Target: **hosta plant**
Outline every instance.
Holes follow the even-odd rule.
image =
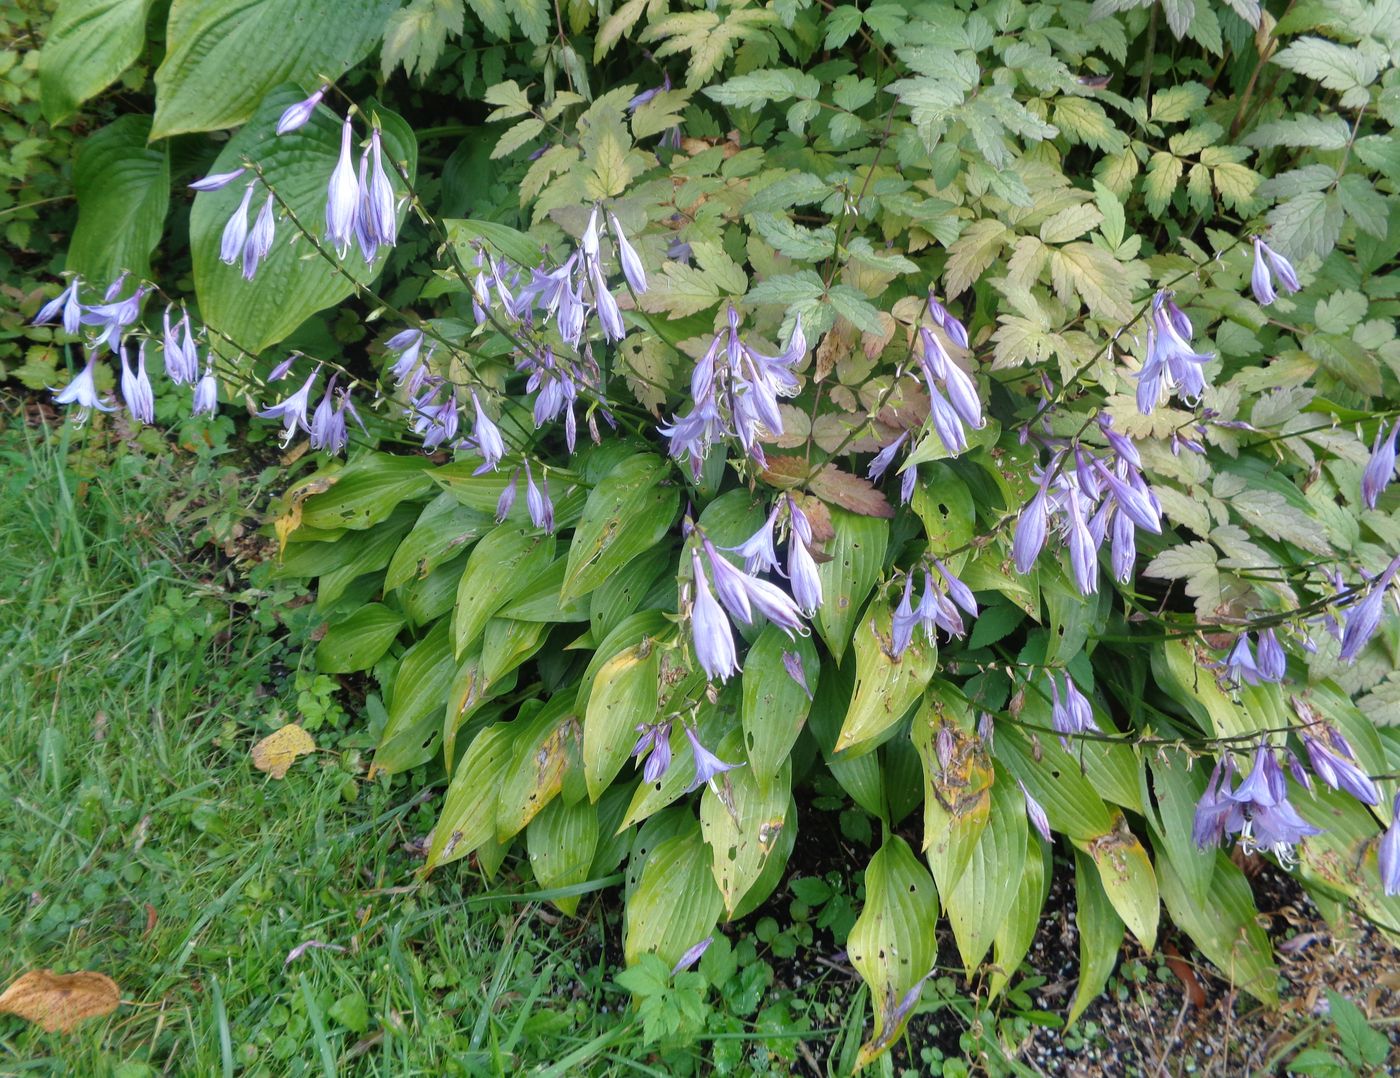
[[[133,422],[238,403],[281,425],[286,443],[321,454],[273,512],[284,574],[316,579],[321,671],[367,675],[374,770],[446,785],[425,872],[469,858],[489,876],[514,854],[565,913],[620,871],[625,956],[685,967],[724,923],[744,919],[780,887],[813,783],[842,792],[874,821],[858,916],[844,944],[873,1001],[866,1062],[895,1042],[934,966],[942,917],[962,966],[996,996],[1029,950],[1058,854],[1073,866],[1081,968],[1071,1021],[1104,986],[1126,931],[1151,952],[1167,915],[1243,992],[1274,1003],[1279,976],[1233,844],[1278,861],[1333,910],[1345,899],[1390,933],[1400,931],[1395,590],[1400,534],[1394,476],[1400,346],[1395,336],[1400,12],[1385,0],[1262,6],[1254,0],[807,3],[537,3],[532,0],[248,0],[233,17],[181,0],[148,45],[148,4],[62,0],[39,62],[47,110],[62,120],[139,60],[154,67],[152,104],[86,136],[73,171],[80,211],[65,282],[27,308],[70,353],[73,376],[56,398],[85,412],[123,408]]]

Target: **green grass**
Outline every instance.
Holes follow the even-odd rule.
[[[694,1000],[707,1030],[692,1049],[658,1055],[642,1040],[642,1027],[604,956],[618,953],[617,922],[586,902],[576,921],[508,892],[520,883],[507,872],[492,891],[461,865],[418,885],[407,844],[431,828],[435,808],[416,796],[421,776],[366,783],[367,721],[342,709],[328,680],[298,671],[298,637],[311,627],[287,584],[249,583],[204,540],[229,537],[248,506],[263,505],[266,492],[212,456],[151,454],[89,443],[89,431],[29,429],[12,421],[0,436],[0,844],[0,986],[31,969],[103,971],[122,987],[122,1007],[67,1034],[47,1034],[13,1016],[0,1016],[0,1075],[280,1075],[672,1074],[712,1057],[725,1073],[789,1073],[801,1040],[845,1013],[769,992],[773,972],[748,941],[706,957],[712,985],[724,980],[725,1014]],[[251,768],[249,748],[288,718],[310,727],[324,750],[298,761],[284,780],[273,781]],[[287,962],[291,951],[310,940],[330,944]]]

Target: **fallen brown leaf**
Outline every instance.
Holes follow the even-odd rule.
[[[0,995],[0,1013],[11,1013],[37,1024],[47,1032],[69,1032],[84,1020],[109,1014],[120,1005],[120,990],[112,979],[101,973],[86,971],[58,975],[48,968],[23,974]]]

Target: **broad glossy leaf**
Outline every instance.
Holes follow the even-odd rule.
[[[787,762],[812,704],[807,690],[816,688],[821,668],[815,648],[807,637],[790,638],[777,627],[769,625],[762,631],[745,658],[742,676],[742,715],[745,749],[753,773],[759,784],[767,784]],[[787,670],[784,655],[791,655],[805,674],[807,689],[798,684]]]
[[[379,41],[387,21],[398,5],[394,0],[222,0],[214,5],[204,0],[174,0],[166,27],[166,55],[155,75],[156,92],[155,138],[231,127],[262,116],[266,94],[288,81],[309,89],[320,78],[335,79],[366,56]]]
[[[669,574],[672,597],[670,606],[674,607],[675,577],[677,554],[671,544],[659,543],[655,548],[640,555],[629,564],[626,572],[613,575],[589,595],[589,620],[595,639],[602,640],[624,619],[638,610],[650,591]]]
[[[598,812],[591,803],[584,801],[569,806],[561,799],[555,799],[537,814],[526,829],[526,846],[531,868],[540,887],[547,890],[587,882],[599,834]],[[571,916],[577,911],[579,895],[554,899],[554,904],[564,913]]]
[[[499,789],[496,816],[496,839],[503,843],[520,832],[561,791],[572,743],[580,738],[579,718],[572,713],[567,692],[554,696],[533,718],[522,723],[518,721],[511,753],[512,767]]]
[[[661,650],[649,637],[625,649],[606,661],[594,678],[586,709],[583,730],[583,759],[590,800],[596,801],[624,766],[637,740],[637,725],[656,721],[659,689],[658,684]]]
[[[732,916],[739,903],[757,881],[778,845],[780,833],[790,823],[787,814],[791,798],[791,766],[787,763],[766,785],[760,784],[751,767],[735,768],[705,788],[700,804],[700,818],[703,836],[711,851],[711,870],[727,910]],[[737,731],[719,746],[719,755],[724,759],[741,748]]]
[[[809,725],[830,771],[845,791],[867,812],[882,819],[885,814],[884,777],[878,754],[870,752],[855,756],[834,753],[836,738],[849,707],[854,683],[854,663],[849,661],[840,667],[830,662],[824,664],[809,714]]]
[[[348,618],[330,628],[317,645],[315,655],[317,668],[326,673],[346,673],[369,669],[388,649],[405,623],[403,616],[380,603],[372,603],[361,608]]]
[[[331,572],[322,574],[318,581],[317,610],[328,611],[359,577],[385,569],[400,541],[412,525],[415,510],[410,506],[400,506],[385,520],[364,533],[364,541],[354,544],[354,556]]]
[[[499,499],[508,483],[516,484],[518,497],[505,523],[519,527],[526,526],[529,520],[524,492],[524,479],[518,458],[507,457],[497,471],[476,475],[477,462],[468,460],[443,465],[431,470],[432,479],[463,504],[494,517]],[[566,469],[551,468],[548,473],[549,494],[554,502],[556,531],[566,529],[579,519],[589,491],[577,473]]]
[[[946,886],[939,880],[939,890],[967,973],[970,978],[1012,911],[1020,889],[1027,848],[1028,825],[1021,794],[1013,779],[1003,770],[992,787],[989,818],[962,872]]]
[[[1304,881],[1351,899],[1366,917],[1392,932],[1400,932],[1400,896],[1386,896],[1382,890],[1377,855],[1380,826],[1369,808],[1344,793],[1319,785],[1314,794],[1295,796],[1292,800],[1300,815],[1314,825],[1323,829],[1323,834],[1310,837],[1300,845],[1298,874]],[[1390,806],[1384,804],[1380,810],[1384,815]]]
[[[452,637],[457,654],[462,654],[480,637],[488,620],[525,589],[554,559],[555,538],[532,529],[502,525],[487,533],[472,549],[458,587],[457,600],[452,620]]]
[[[835,745],[836,752],[859,747],[863,752],[874,747],[879,736],[899,721],[918,698],[933,675],[936,665],[936,649],[920,633],[899,658],[892,657],[891,617],[892,609],[889,600],[880,600],[873,603],[855,629],[856,684],[852,698]]]
[[[145,45],[147,16],[153,0],[61,0],[48,26],[39,60],[40,89],[44,114],[51,123],[58,123],[72,115],[80,104],[99,93],[117,79],[140,55]]]
[[[861,1065],[885,1052],[899,1035],[908,1017],[908,998],[932,971],[937,956],[936,925],[939,909],[935,883],[902,838],[890,834],[865,869],[865,903],[848,936],[847,947],[851,962],[870,989],[875,1022],[872,1036],[861,1049]]]
[[[481,651],[481,676],[487,684],[496,682],[534,655],[543,645],[549,626],[541,622],[517,620],[503,616],[489,618],[483,633]]]
[[[654,814],[637,828],[629,844],[628,862],[624,878],[624,898],[629,902],[641,879],[642,873],[653,850],[667,839],[690,834],[693,829],[698,834],[695,817],[689,806],[676,806]],[[621,833],[629,833],[632,829],[625,825],[620,828]]]
[[[479,732],[456,767],[444,798],[423,872],[463,857],[486,842],[494,842],[496,796],[512,764],[511,752],[515,734],[511,723],[494,723]]]
[[[797,831],[800,821],[796,801],[790,798],[784,818],[784,826],[778,831],[776,841],[757,878],[737,904],[730,917],[731,922],[741,920],[756,910],[768,900],[787,876],[788,862],[795,845]]]
[[[566,599],[587,594],[659,541],[671,530],[679,500],[679,488],[669,480],[671,465],[652,454],[640,454],[618,464],[590,493],[570,546],[562,594]]]
[[[69,247],[66,266],[92,284],[104,287],[125,270],[140,280],[150,277],[150,256],[164,230],[170,191],[170,167],[167,147],[148,148],[149,118],[128,114],[82,139],[73,177],[79,214]]]
[[[1187,934],[1206,957],[1218,967],[1234,985],[1271,1007],[1278,1004],[1278,969],[1274,963],[1269,938],[1259,923],[1259,916],[1248,881],[1224,851],[1218,851],[1207,902],[1204,906],[1191,899],[1169,860],[1159,861],[1157,868],[1163,901],[1173,922]]]
[[[275,243],[251,283],[243,278],[241,265],[226,265],[219,260],[222,231],[239,206],[246,186],[240,181],[217,191],[196,194],[190,217],[190,242],[195,288],[203,321],[233,342],[232,346],[215,336],[220,351],[258,353],[285,338],[314,313],[337,303],[354,292],[354,282],[368,283],[382,268],[387,256],[383,252],[368,266],[356,250],[336,265],[312,254],[305,236],[293,245],[287,241],[299,230],[291,221],[279,217]],[[280,113],[305,94],[288,86],[267,95],[248,124],[233,135],[210,168],[211,173],[233,171],[249,160],[257,162],[269,184],[318,242],[324,242],[326,190],[339,153],[342,125],[325,109],[319,109],[308,125],[280,137],[274,134]],[[402,164],[411,179],[415,174],[417,150],[412,132],[400,117],[379,107],[372,109],[381,123],[385,157]],[[259,181],[249,216],[265,201],[266,190]],[[403,193],[403,183],[386,160],[386,169],[397,192]],[[195,1],[187,6],[217,11],[220,6]],[[210,101],[223,98],[205,87],[200,90]],[[156,137],[171,133],[157,130]]]
[[[1076,923],[1079,933],[1079,983],[1067,1021],[1070,1025],[1101,992],[1116,964],[1123,939],[1124,926],[1102,885],[1100,876],[1091,859],[1082,852],[1076,851]]]
[[[566,570],[566,559],[560,556],[532,579],[530,583],[501,610],[501,615],[525,621],[545,622],[551,624],[589,621],[591,595],[565,600],[561,600],[561,588]]]
[[[699,826],[692,820],[687,822],[684,833],[665,839],[656,845],[642,865],[637,885],[626,906],[624,934],[624,955],[628,965],[635,964],[643,954],[655,953],[670,967],[689,949],[711,933],[722,911],[723,901],[710,873],[710,853],[701,836]]]
[[[835,537],[826,544],[826,552],[832,559],[817,566],[824,601],[817,613],[816,627],[837,661],[841,660],[851,639],[852,629],[861,610],[882,569],[889,537],[889,521],[879,518],[859,516],[834,507],[830,512]]]

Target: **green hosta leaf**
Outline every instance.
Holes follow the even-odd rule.
[[[586,709],[583,731],[583,758],[589,797],[596,801],[623,767],[637,740],[637,725],[656,722],[659,694],[658,677],[662,650],[649,637],[641,642],[616,654],[603,665],[594,678]]]
[[[1186,766],[1189,761],[1186,753],[1153,754],[1149,759],[1156,810],[1149,818],[1159,865],[1163,856],[1170,860],[1183,887],[1194,902],[1205,906],[1216,859],[1214,851],[1201,851],[1192,840],[1195,808],[1205,789],[1208,765],[1202,760],[1189,772]]]
[[[1103,888],[1119,916],[1149,954],[1155,945],[1160,906],[1157,881],[1145,849],[1129,829],[1124,817],[1117,813],[1112,830],[1088,840],[1076,840],[1076,845],[1091,857],[1098,870]]]
[[[554,799],[531,822],[526,830],[526,846],[531,868],[540,887],[547,890],[587,882],[599,836],[599,821],[597,808],[585,800],[569,806],[563,799]],[[580,895],[556,898],[553,903],[564,913],[571,916],[577,911]]]
[[[1060,749],[1057,743],[1046,739],[1038,744],[1044,756],[1039,758],[1021,732],[1014,729],[998,729],[995,744],[996,756],[1028,789],[1031,794],[1043,807],[1052,828],[1075,839],[1088,840],[1112,830],[1112,816],[1094,787],[1080,772],[1077,763]]]
[[[499,681],[540,649],[549,626],[542,622],[501,616],[491,618],[484,629],[481,648],[479,674],[481,680],[488,685]]]
[[[1116,964],[1123,938],[1124,926],[1107,895],[1091,859],[1081,852],[1076,851],[1076,925],[1080,934],[1079,957],[1079,983],[1067,1022],[1072,1025],[1086,1008],[1101,992]]]
[[[511,752],[514,740],[513,724],[495,723],[479,731],[454,771],[433,834],[424,868],[425,872],[463,857],[484,844],[495,840],[495,818],[496,796],[512,764]]]
[[[279,213],[276,242],[251,283],[243,278],[240,265],[228,266],[219,260],[222,231],[241,203],[245,184],[236,182],[220,190],[196,194],[190,218],[190,241],[195,287],[203,320],[243,351],[253,355],[285,338],[313,313],[338,303],[353,292],[353,281],[368,282],[383,268],[386,252],[367,265],[357,252],[350,253],[337,268],[321,257],[307,258],[308,244],[288,242],[298,229]],[[304,127],[279,137],[274,130],[282,110],[305,95],[295,88],[283,87],[265,96],[248,124],[231,137],[209,171],[233,171],[250,159],[257,162],[266,179],[307,231],[323,243],[327,183],[340,151],[341,125],[327,109],[320,109]],[[413,134],[401,118],[382,108],[369,106],[382,125],[384,156],[402,165],[410,179],[415,175],[417,151]],[[404,194],[404,185],[387,159],[385,168],[397,193]],[[261,207],[267,190],[258,183],[249,216]],[[203,85],[199,93],[209,99],[223,99]],[[406,206],[399,209],[400,221],[406,213]]]
[[[38,63],[43,112],[50,122],[57,123],[72,115],[83,102],[99,93],[117,79],[140,55],[145,45],[147,16],[153,0],[61,0],[49,23]]]
[[[561,792],[570,758],[576,756],[580,734],[578,718],[570,711],[571,693],[558,693],[531,719],[513,722],[514,738],[510,753],[511,767],[498,789],[495,816],[496,840],[503,843],[527,827],[533,818]]]
[[[851,638],[851,630],[883,566],[889,535],[889,522],[875,517],[863,516],[833,508],[831,514],[835,537],[827,543],[826,550],[831,560],[819,565],[818,572],[822,587],[823,603],[817,614],[817,630],[839,663]]]
[[[803,672],[809,689],[816,687],[821,668],[815,648],[808,637],[790,638],[775,626],[769,625],[761,632],[745,657],[742,678],[742,720],[750,769],[760,785],[766,786],[788,759],[805,722],[811,705],[809,694],[789,673],[784,662],[785,655],[792,655]]]
[[[216,5],[200,0],[173,0],[166,31],[166,55],[156,73],[156,109],[152,138],[166,138],[174,134],[230,128],[266,112],[265,96],[286,81],[309,87],[318,78],[335,79],[366,56],[380,39],[388,19],[398,6],[396,0],[224,0]]]
[[[876,738],[900,720],[920,695],[936,669],[936,647],[919,634],[898,659],[892,656],[891,622],[892,606],[890,600],[876,600],[855,628],[856,685],[851,702],[835,744],[836,752],[860,746],[873,747]]]
[[[489,515],[459,504],[450,494],[444,492],[426,506],[414,527],[397,548],[387,570],[384,585],[386,591],[394,589],[410,580],[424,578],[434,569],[464,552],[495,524]]]
[[[1173,922],[1187,934],[1204,955],[1220,969],[1232,984],[1272,1007],[1278,1004],[1278,970],[1274,963],[1269,938],[1259,923],[1259,916],[1248,881],[1223,851],[1217,853],[1207,903],[1199,904],[1192,899],[1169,860],[1159,862],[1157,867],[1163,901]]]
[[[989,994],[993,999],[1003,991],[1029,950],[1039,925],[1041,912],[1048,893],[1048,874],[1046,870],[1046,852],[1035,833],[1028,833],[1027,848],[1022,873],[1017,885],[1013,902],[995,935],[993,945],[994,959],[989,978]]]
[[[723,900],[712,878],[710,853],[693,818],[684,820],[682,833],[659,841],[643,858],[635,890],[628,898],[625,911],[624,952],[626,962],[633,966],[643,954],[655,953],[670,967],[685,953],[711,933],[723,909]]]
[[[787,816],[791,803],[791,763],[787,761],[767,783],[761,784],[750,767],[735,768],[705,787],[700,804],[700,818],[703,837],[711,850],[711,871],[728,913],[732,917],[739,903],[758,880],[771,856],[778,846],[782,830],[796,823]],[[720,757],[741,752],[740,739],[736,732],[720,746]]]
[[[679,490],[669,479],[671,468],[669,463],[652,454],[640,454],[618,464],[590,493],[570,546],[562,596],[568,598],[587,594],[659,541],[670,531],[679,501]]]
[[[399,663],[388,718],[375,753],[371,774],[381,772],[396,774],[425,762],[432,756],[433,750],[429,743],[431,736],[439,730],[442,708],[457,664],[453,657],[445,621],[440,622],[429,634],[406,651]]]
[[[923,523],[925,536],[931,553],[944,556],[950,551],[967,543],[974,535],[976,514],[974,501],[967,487],[950,467],[942,463],[933,463],[922,468],[920,481],[916,484],[911,503],[913,509]]]
[[[96,285],[105,285],[125,270],[140,280],[150,276],[150,255],[162,236],[169,199],[170,169],[167,148],[148,148],[149,118],[128,114],[83,139],[73,175],[79,214],[67,255],[67,268]]]
[[[940,881],[939,890],[967,973],[969,978],[987,952],[1014,906],[1019,892],[1027,850],[1028,825],[1022,795],[1010,776],[1003,772],[992,787],[990,817],[963,872],[946,887]]]
[[[332,627],[317,645],[315,656],[318,670],[328,673],[346,673],[369,669],[382,657],[396,638],[404,623],[403,616],[379,603],[372,603],[363,607],[348,618]]]
[[[321,576],[318,582],[317,610],[327,611],[359,576],[381,570],[387,565],[392,556],[393,551],[411,526],[413,515],[413,506],[400,506],[386,521],[370,530],[362,543],[354,544],[354,556],[334,570]]]
[[[425,460],[374,453],[355,459],[341,471],[337,483],[324,493],[313,495],[303,503],[301,520],[304,526],[329,530],[337,528],[368,529],[386,519],[404,502],[418,497],[431,488]]]
[[[588,621],[590,617],[589,597],[565,600],[561,598],[561,590],[566,570],[566,558],[560,557],[539,573],[499,611],[500,615],[525,621],[555,623]]]
[[[517,528],[503,524],[490,532],[472,549],[458,588],[457,601],[452,620],[452,636],[456,653],[461,655],[478,639],[489,619],[518,595],[554,561],[555,541],[553,535],[542,535],[532,528]]]
[[[861,1049],[858,1067],[879,1056],[898,1038],[908,1018],[910,997],[932,971],[937,955],[935,928],[938,917],[938,897],[933,881],[902,838],[890,834],[865,869],[865,903],[848,936],[847,949],[852,963],[870,989],[874,1019],[872,1036]]]
[[[481,244],[496,254],[503,255],[522,266],[532,267],[538,265],[542,257],[540,245],[526,234],[494,221],[461,219],[446,219],[443,223],[451,242],[464,264],[470,264],[475,255],[475,244]]]

